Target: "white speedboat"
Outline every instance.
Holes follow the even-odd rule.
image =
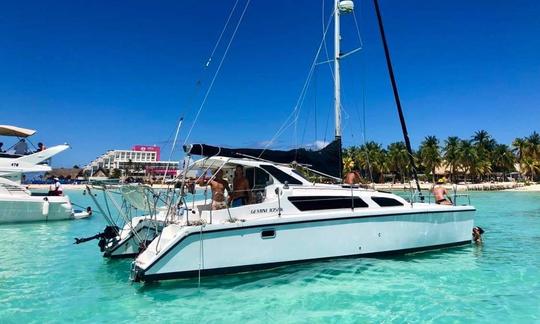
[[[65,220],[73,218],[73,210],[68,196],[57,196],[37,195],[32,193],[22,186],[12,181],[0,177],[0,223],[30,222],[37,221],[42,221]]]
[[[455,200],[453,205],[441,205],[406,200],[394,194],[340,185],[315,184],[307,180],[291,165],[298,164],[309,166],[312,172],[341,178],[341,143],[340,60],[349,54],[340,52],[339,15],[353,11],[353,2],[348,0],[334,0],[335,35],[334,80],[335,140],[322,150],[314,152],[301,149],[289,151],[277,151],[250,149],[230,149],[199,144],[184,148],[188,159],[195,155],[204,157],[191,167],[213,172],[213,178],[222,170],[230,183],[235,166],[242,166],[249,184],[251,198],[249,204],[212,211],[211,205],[203,202],[195,203],[194,207],[183,209],[182,217],[175,222],[170,222],[132,264],[131,279],[135,281],[150,281],[245,271],[274,267],[292,263],[340,257],[356,257],[434,249],[469,243],[474,222],[475,208],[468,205],[459,206]],[[420,190],[409,140],[393,75],[378,5],[376,0],[375,5],[402,128],[420,198]]]
[[[52,196],[32,193],[20,185],[20,182],[23,174],[29,172],[43,172],[50,171],[51,167],[47,163],[50,158],[63,151],[69,148],[68,144],[54,146],[50,148],[34,153],[24,152],[28,154],[15,154],[15,152],[0,152],[0,223],[40,221],[73,219],[73,210],[68,196]],[[4,136],[17,137],[21,141],[34,134],[35,130],[28,129],[7,125],[0,125],[0,136]]]

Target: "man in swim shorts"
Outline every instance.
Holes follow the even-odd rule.
[[[448,196],[448,192],[444,186],[445,182],[445,178],[442,178],[437,181],[437,184],[433,187],[432,192],[435,198],[436,205],[437,204],[448,205],[452,205],[452,201],[451,200]]]
[[[232,207],[236,207],[246,205],[249,203],[249,190],[250,190],[248,181],[244,175],[244,171],[243,166],[237,165],[235,169],[235,177],[233,181],[233,192],[229,197],[229,201]]]

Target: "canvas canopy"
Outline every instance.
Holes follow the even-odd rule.
[[[36,130],[29,129],[8,125],[0,125],[0,136],[10,136],[23,137],[27,137],[31,136],[36,133]]]
[[[309,165],[313,169],[320,172],[334,177],[341,178],[341,140],[335,140],[322,149],[317,151],[313,151],[302,148],[287,151],[241,148],[227,148],[212,146],[204,144],[194,144],[184,146],[184,151],[188,154],[204,156],[209,157],[213,156],[234,157],[254,157],[278,163],[296,163]]]

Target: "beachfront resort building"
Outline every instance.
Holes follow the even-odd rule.
[[[174,177],[177,173],[179,161],[162,161],[160,158],[160,146],[135,145],[131,150],[109,150],[88,164],[84,169],[89,171],[91,176],[96,170],[106,170],[110,177],[126,177],[130,176],[137,177],[161,177],[166,174],[169,177]]]

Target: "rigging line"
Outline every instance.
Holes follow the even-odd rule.
[[[231,10],[224,26],[223,27],[221,32],[212,50],[210,55],[199,76],[195,84],[195,88],[193,92],[189,98],[186,107],[189,109],[192,105],[194,99],[202,83],[201,79],[202,79],[204,73],[207,69],[211,63],[216,51],[220,44],[223,36],[235,11],[238,4],[239,0],[236,0],[235,4]],[[167,140],[168,144],[173,136],[173,132],[171,132]],[[181,116],[177,124],[182,122],[183,118]],[[175,149],[173,144],[171,155],[173,154]],[[176,135],[178,137],[178,129]]]
[[[178,124],[172,145],[172,146],[168,159],[166,166],[165,173],[164,172],[162,183],[164,184],[169,169],[169,165],[172,158],[173,153],[175,148],[181,126],[183,122],[183,117],[182,117],[179,122]]]
[[[360,44],[360,49],[363,49],[364,45],[363,46],[363,41],[362,39],[360,30],[359,25],[357,21],[356,14],[357,13],[353,11],[353,16],[352,14],[354,21],[355,25],[357,34]]]
[[[214,55],[218,47],[221,42],[222,38],[235,11],[238,4],[239,0],[236,0],[235,4],[231,10],[224,26],[213,49],[205,65],[206,68],[210,65]]]
[[[366,79],[365,64],[365,59],[361,61],[361,66],[363,70],[362,77],[362,84],[363,82],[362,91],[362,138],[364,146],[365,148],[366,146],[367,141],[367,137],[366,133],[367,131],[366,122],[366,82],[365,77]],[[371,183],[374,183],[372,169],[371,164],[369,158],[369,156],[366,150],[366,157],[368,165],[368,169]]]
[[[334,73],[331,62],[335,59],[330,59],[330,57],[325,38],[325,36],[324,31],[323,33],[323,39],[325,52],[326,56],[326,60],[325,63],[328,63],[328,67],[329,67],[332,78],[334,81]],[[329,26],[325,27],[324,20],[324,13],[325,5],[324,7],[325,0],[322,0],[322,15],[321,15],[323,31]],[[331,17],[333,17],[335,13],[335,8],[331,15]],[[330,21],[328,21],[328,25],[329,25]]]
[[[226,57],[233,41],[237,33],[239,27],[250,4],[251,0],[247,0],[241,15],[238,21],[231,37],[229,41],[215,73],[208,88],[201,104],[184,142],[186,144],[190,136],[204,106],[212,89],[216,79],[220,71]]]
[[[293,110],[289,115],[289,116],[278,130],[278,131],[272,138],[265,146],[259,156],[260,157],[268,148],[275,140],[277,137],[276,135],[282,131],[288,121],[292,116],[296,116],[295,119],[299,118],[297,112],[299,108],[299,104],[303,102],[302,98],[305,97],[306,88],[308,87],[310,79],[313,74],[313,70],[315,69],[317,60],[323,46],[324,40],[328,31],[329,22],[324,32],[323,37],[320,43],[314,59],[305,82],[302,89],[299,97],[295,106]],[[333,15],[329,16],[329,21],[332,19]]]

